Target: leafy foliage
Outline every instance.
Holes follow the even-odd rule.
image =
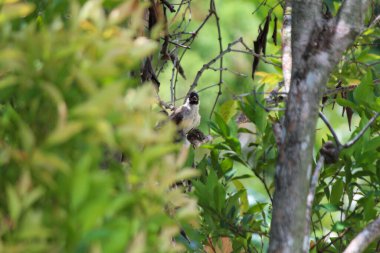
[[[265,37],[280,35],[282,9],[278,1],[230,1],[189,1],[188,7],[173,5],[179,11],[165,17],[174,18],[166,27],[160,19],[150,32],[151,39],[144,36],[147,27],[144,17],[149,6],[148,1],[95,0],[85,1],[18,1],[0,0],[0,252],[179,252],[257,252],[266,250],[269,239],[274,179],[278,150],[274,128],[282,119],[285,107],[281,96],[273,91],[283,79],[280,67],[280,45]],[[340,152],[339,162],[325,166],[321,172],[312,210],[310,252],[341,252],[354,236],[379,214],[380,150],[380,123],[378,118],[353,146]],[[219,70],[210,65],[208,70],[218,70],[218,86],[212,74],[205,74],[198,86],[202,103],[203,129],[209,128],[215,140],[187,154],[180,144],[174,144],[175,128],[168,123],[157,130],[156,123],[166,118],[156,112],[156,91],[148,85],[140,85],[140,65],[149,56],[164,52],[167,59],[153,59],[151,63],[161,71],[160,95],[167,98],[173,81],[177,82],[177,72],[188,78],[178,88],[178,93],[185,94],[200,66],[219,53],[214,41],[224,35],[222,46],[244,33],[252,42],[260,35],[259,54],[265,47],[268,55],[256,62],[254,83],[234,72],[252,74],[252,56],[225,57],[223,67]],[[380,108],[379,67],[378,46],[379,28],[375,26],[365,31],[346,54],[330,77],[322,108],[345,141],[353,139]],[[319,159],[321,143],[334,140],[327,128],[319,123],[316,132],[315,162]],[[196,176],[192,181],[193,191],[187,194],[172,185],[179,181]],[[324,15],[335,15],[342,1],[325,0]],[[216,103],[209,98],[206,88],[219,87]],[[251,30],[268,20],[265,33]],[[248,11],[252,22],[238,17]],[[347,129],[341,111],[345,113],[352,132]],[[190,6],[193,2],[196,10],[191,21]],[[208,125],[205,114],[215,110]],[[217,28],[207,22],[217,17]],[[374,252],[379,246],[372,245],[366,252]],[[232,72],[222,78],[220,73],[226,70]],[[186,169],[184,164],[192,165],[197,169]],[[185,231],[186,237],[179,235],[180,228]],[[214,10],[206,16],[212,2]],[[164,37],[164,42],[156,39]],[[173,68],[164,69],[171,64]]]
[[[182,166],[181,157],[177,155],[178,145],[172,143],[174,130],[170,124],[156,131],[155,126],[162,117],[150,109],[155,103],[154,90],[149,86],[136,87],[139,81],[133,74],[142,59],[156,50],[158,43],[138,35],[143,23],[141,16],[145,6],[135,1],[134,9],[117,7],[107,16],[100,1],[88,1],[83,5],[62,3],[70,12],[70,19],[66,20],[57,16],[49,18],[39,17],[30,21],[18,19],[33,10],[33,5],[28,3],[8,3],[2,5],[0,53],[1,57],[0,100],[0,252],[9,252],[134,252],[173,252],[181,249],[179,244],[173,246],[172,239],[179,231],[179,223],[191,221],[196,216],[195,201],[185,196],[179,189],[169,190],[173,183],[193,175],[193,171],[179,170]],[[116,13],[124,18],[115,20]],[[121,164],[119,152],[124,156]]]

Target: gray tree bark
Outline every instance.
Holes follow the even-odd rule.
[[[359,253],[364,252],[365,249],[375,240],[380,237],[380,218],[377,218],[376,220],[371,223],[362,231],[350,242],[349,246],[345,249],[344,253]]]
[[[292,47],[292,64],[291,85],[288,97],[281,143],[279,150],[279,157],[276,169],[275,188],[270,236],[269,253],[287,253],[308,252],[309,246],[309,233],[304,233],[307,227],[306,206],[312,167],[312,154],[315,136],[315,131],[319,108],[319,102],[330,73],[341,57],[344,51],[351,45],[358,34],[362,31],[365,13],[368,6],[368,0],[344,0],[337,17],[328,19],[322,15],[322,0],[289,0],[292,11],[291,43]]]

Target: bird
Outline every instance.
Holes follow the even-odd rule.
[[[199,113],[199,108],[200,102],[198,93],[194,91],[192,91],[189,95],[184,104],[179,107],[171,114],[169,118],[177,125],[179,130],[185,135],[191,130],[194,129],[199,126],[201,118],[200,114]]]

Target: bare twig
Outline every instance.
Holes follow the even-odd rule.
[[[202,66],[202,68],[198,71],[196,76],[188,92],[188,94],[197,87],[200,78],[205,70],[210,69],[210,66],[220,59],[221,58],[226,54],[230,52],[233,52],[244,53],[259,57],[263,59],[263,62],[281,67],[280,65],[271,62],[266,59],[267,58],[271,57],[276,58],[276,56],[273,56],[269,55],[265,56],[257,54],[254,53],[253,50],[248,47],[245,43],[242,38],[239,38],[234,41],[229,44],[228,44],[227,48],[220,52],[220,54],[215,57],[207,63]],[[247,50],[245,51],[243,50],[233,49],[233,45],[234,46],[238,44],[240,44],[244,46]]]
[[[175,83],[175,79],[176,65],[178,64],[177,59],[177,57],[175,57],[173,61],[172,74],[170,81],[170,89],[171,99],[171,103],[174,103],[175,99],[176,101]]]
[[[176,11],[173,5],[171,4],[166,0],[161,0],[162,3],[172,12],[176,12]]]
[[[198,71],[196,76],[188,92],[188,94],[192,91],[194,90],[198,83],[200,78],[205,70],[207,69],[213,64],[227,53],[230,52],[232,47],[237,44],[241,42],[242,38],[238,38],[238,39],[229,44],[226,49],[222,51],[222,52],[207,63],[203,65],[201,69]]]
[[[168,42],[178,47],[189,49],[190,49],[190,47],[182,44],[180,44],[171,40],[168,40]]]
[[[255,170],[252,170],[255,175],[262,183],[269,198],[272,204],[273,204],[273,198],[271,194],[268,186],[264,178],[259,175]]]
[[[222,70],[223,71],[228,71],[236,75],[243,77],[247,77],[247,75],[242,73],[237,72],[229,69],[230,68],[223,67],[225,68],[219,68],[209,67],[210,70],[218,71]]]
[[[329,129],[334,138],[335,141],[337,146],[340,147],[341,145],[341,144],[337,135],[335,131],[331,125],[328,120],[322,112],[319,112],[319,116]]]
[[[208,236],[207,235],[207,239],[210,247],[214,253],[218,253],[217,252],[213,244],[212,239]]]
[[[347,228],[340,233],[339,232],[338,237],[337,237],[332,240],[326,245],[321,249],[317,252],[328,252],[327,249],[336,242],[336,241],[341,239],[344,235],[350,231],[350,228]]]
[[[216,20],[217,31],[218,33],[219,51],[220,55],[223,51],[223,48],[222,41],[220,23],[220,19],[218,15],[216,9],[215,2],[216,1],[212,0],[210,2],[210,12],[212,12]],[[210,114],[209,118],[211,119],[212,115],[214,111],[218,101],[222,93],[223,73],[223,57],[221,57],[219,61],[220,61],[219,68],[221,69],[219,72],[218,92],[216,97],[212,108]]]

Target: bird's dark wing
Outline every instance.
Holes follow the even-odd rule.
[[[182,121],[184,116],[183,115],[179,110],[178,112],[174,112],[170,117],[171,120],[175,122],[176,125],[179,125]]]

